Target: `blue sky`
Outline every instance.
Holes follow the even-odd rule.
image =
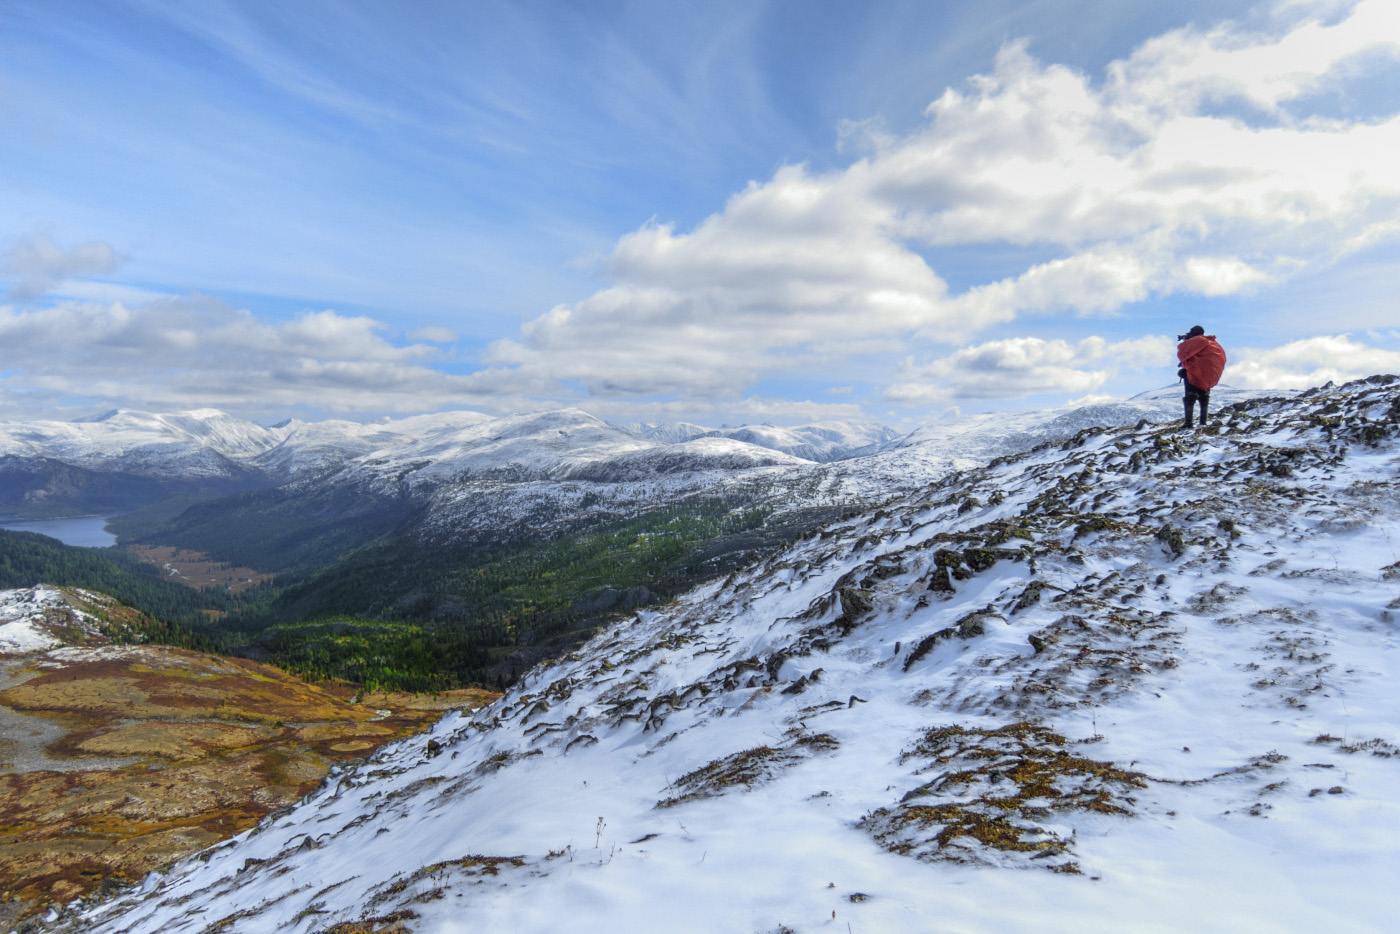
[[[462,407],[500,413],[574,404],[605,417],[789,422],[866,417],[899,424],[1133,392],[1172,383],[1172,336],[1199,321],[1232,351],[1227,384],[1283,388],[1400,369],[1400,168],[1400,10],[1392,1],[1132,4],[1109,0],[938,2],[306,2],[9,1],[0,18],[0,418],[80,415],[116,406],[159,410],[210,405],[252,418],[376,416]]]

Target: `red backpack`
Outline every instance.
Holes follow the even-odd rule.
[[[1186,370],[1187,378],[1191,385],[1199,389],[1208,391],[1218,383],[1226,363],[1226,354],[1213,335],[1197,335],[1182,342],[1178,348],[1178,359],[1182,367]]]

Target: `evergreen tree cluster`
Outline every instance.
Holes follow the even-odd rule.
[[[128,626],[121,638],[252,655],[309,678],[342,679],[367,687],[427,692],[471,685],[504,686],[532,662],[578,643],[601,624],[634,607],[667,598],[700,581],[725,572],[801,530],[766,530],[769,512],[716,498],[698,498],[546,538],[527,538],[488,547],[427,542],[402,532],[383,532],[390,524],[379,506],[347,525],[330,517],[298,534],[273,501],[242,493],[225,516],[222,552],[215,506],[207,504],[173,515],[156,510],[110,523],[122,536],[199,550],[223,560],[258,558],[284,569],[279,578],[236,595],[220,589],[197,590],[163,579],[157,569],[118,549],[74,548],[34,533],[0,532],[0,586],[71,585],[105,592],[144,612],[143,622]],[[260,538],[259,529],[275,533],[273,540]]]
[[[44,584],[81,587],[105,593],[158,619],[191,627],[205,627],[210,619],[208,611],[229,612],[239,602],[224,591],[199,591],[164,579],[159,569],[121,550],[71,547],[43,534],[0,529],[0,589],[24,588]]]

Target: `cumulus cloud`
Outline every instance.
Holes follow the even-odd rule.
[[[607,261],[607,270],[619,283],[575,304],[559,306],[523,327],[520,339],[498,342],[490,351],[493,363],[550,373],[600,396],[685,392],[694,395],[724,394],[768,372],[851,351],[851,342],[889,336],[946,321],[945,283],[917,256],[889,236],[893,209],[801,167],[786,167],[767,184],[752,184],[691,233],[678,233],[672,225],[652,224],[622,238]]]
[[[62,248],[46,234],[40,234],[32,238],[16,242],[4,258],[3,269],[11,281],[10,295],[15,301],[28,302],[43,295],[69,279],[108,274],[116,270],[120,264],[120,257],[109,244],[101,241],[84,242],[69,249]]]
[[[8,357],[0,389],[24,396],[32,407],[111,403],[163,409],[208,405],[249,414],[278,415],[294,410],[342,413],[424,411],[446,407],[469,407],[487,402],[500,406],[522,405],[543,387],[508,373],[453,375],[439,370],[443,351],[426,343],[396,344],[385,337],[387,328],[369,317],[344,315],[330,310],[306,312],[289,321],[269,321],[211,298],[190,295],[140,303],[62,302],[48,308],[25,310],[0,306],[0,346],[24,348],[24,354]]]
[[[1219,297],[1260,289],[1400,233],[1400,176],[1393,168],[1400,147],[1400,115],[1380,120],[1327,119],[1294,107],[1322,87],[1355,78],[1400,55],[1400,12],[1390,0],[1362,0],[1336,21],[1298,15],[1299,5],[1280,9],[1293,20],[1267,33],[1248,33],[1235,26],[1177,30],[1146,43],[1096,80],[1063,66],[1038,62],[1020,42],[1004,47],[991,72],[941,94],[912,133],[864,133],[869,154],[843,170],[823,174],[787,165],[766,182],[753,182],[690,232],[654,222],[620,239],[603,266],[613,283],[586,299],[557,307],[491,348],[490,361],[502,370],[560,381],[595,397],[732,394],[760,378],[799,365],[831,368],[856,355],[912,342],[955,344],[1029,314],[1110,315],[1147,298],[1182,293]],[[953,293],[939,270],[940,251],[1010,245],[1052,256]],[[1047,357],[1040,369],[1017,368],[1031,386],[1087,392],[1100,372],[1054,364]],[[889,396],[900,400],[925,383],[911,367]],[[973,379],[956,392],[987,394],[993,389]],[[954,374],[973,373],[971,358],[957,357]]]
[[[1382,373],[1400,373],[1400,352],[1368,346],[1355,340],[1348,334],[1308,338],[1268,350],[1248,349],[1241,351],[1228,367],[1225,378],[1230,384],[1245,388],[1305,388],[1329,382],[1341,382]]]
[[[949,356],[921,365],[907,358],[884,395],[888,401],[921,405],[962,400],[1002,399],[1046,393],[1088,393],[1099,388],[1121,369],[1158,365],[1172,359],[1173,343],[1163,336],[1111,343],[1098,336],[1075,342],[1034,338],[1018,338],[989,342],[959,350]]]

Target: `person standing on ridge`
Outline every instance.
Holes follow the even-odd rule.
[[[1203,326],[1198,325],[1191,328],[1186,334],[1178,336],[1177,356],[1179,364],[1178,377],[1185,381],[1184,408],[1185,417],[1184,428],[1193,428],[1193,405],[1199,401],[1201,427],[1206,425],[1210,390],[1218,383],[1226,362],[1226,353],[1213,335],[1205,335]]]

